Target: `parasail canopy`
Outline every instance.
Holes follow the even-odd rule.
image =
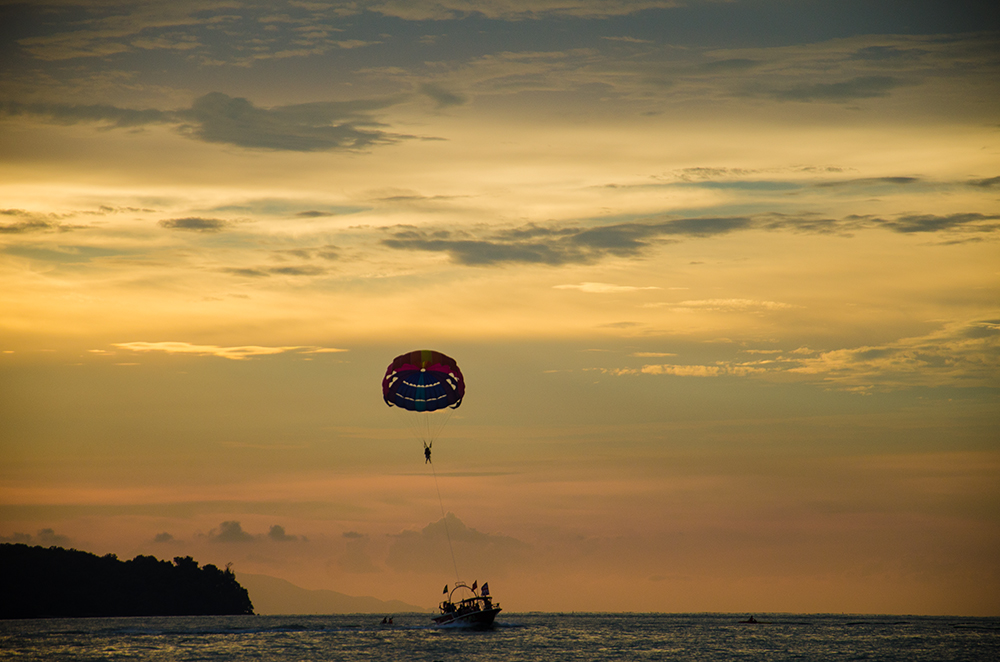
[[[455,360],[445,354],[431,350],[416,350],[396,357],[388,367],[382,382],[383,396],[386,403],[409,411],[428,412],[446,408],[457,408],[461,403],[465,393],[465,381]]]

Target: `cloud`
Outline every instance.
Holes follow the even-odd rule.
[[[555,285],[553,289],[574,289],[588,293],[620,293],[647,290],[658,290],[662,288],[654,286],[625,286],[602,283],[590,282],[584,282],[579,284]]]
[[[700,65],[700,69],[707,72],[743,72],[760,66],[761,62],[757,60],[746,58],[729,58],[731,59],[715,60]]]
[[[153,542],[156,543],[167,543],[172,542],[175,540],[174,536],[169,533],[165,532],[161,532],[154,537]]]
[[[627,15],[648,10],[674,7],[680,4],[677,0],[502,0],[498,2],[494,0],[370,0],[363,5],[367,10],[406,20],[447,20],[477,15],[493,19],[517,20],[538,19],[550,16],[567,16],[581,18],[602,18]]]
[[[419,86],[420,92],[434,101],[438,108],[461,105],[467,102],[466,97],[449,91],[438,85],[431,83],[425,83]]]
[[[336,212],[313,210],[309,210],[305,211],[296,212],[296,216],[304,218],[315,218],[335,216],[337,215]]]
[[[5,224],[0,224],[0,234],[25,234],[35,232],[50,232],[62,229],[58,223],[42,220],[24,220],[13,223]]]
[[[929,49],[911,48],[901,48],[894,46],[875,45],[860,48],[850,55],[850,59],[858,60],[877,61],[899,60],[904,59],[908,60],[918,58],[931,52]]]
[[[318,102],[277,107],[268,109],[256,107],[245,98],[235,98],[219,92],[213,92],[196,99],[190,109],[178,112],[176,116],[188,122],[181,127],[187,134],[207,142],[230,144],[247,148],[307,152],[343,149],[352,150],[395,142],[409,136],[395,135],[372,127],[376,124],[365,113],[392,105],[398,101],[343,102]]]
[[[651,40],[642,39],[629,36],[602,36],[601,39],[618,42],[636,44],[648,44],[655,43]]]
[[[140,48],[164,48],[170,50],[189,50],[193,42],[191,37],[177,37],[180,32],[201,24],[210,24],[218,21],[220,12],[231,11],[234,3],[224,0],[207,0],[203,2],[177,1],[169,3],[135,0],[127,4],[128,11],[118,11],[118,3],[106,2],[64,2],[36,3],[39,21],[45,18],[44,24],[60,26],[64,30],[46,34],[34,30],[32,35],[18,39],[17,43],[27,52],[36,58],[53,61],[85,57],[106,57]],[[86,20],[74,20],[78,15],[74,10],[80,7],[87,8]]]
[[[625,223],[587,228],[573,227],[544,227],[533,224],[510,230],[499,231],[484,239],[465,238],[446,230],[431,232],[405,227],[392,229],[392,238],[381,240],[383,245],[396,249],[447,253],[452,260],[460,264],[480,266],[507,263],[544,264],[553,266],[576,263],[591,263],[608,256],[629,257],[640,255],[653,245],[673,237],[704,237],[732,232],[753,225],[749,217],[703,217],[672,220],[655,223]]]
[[[54,214],[43,214],[20,209],[0,209],[0,216],[14,217],[20,219],[11,223],[0,223],[0,234],[25,234],[39,232],[65,232],[84,228],[88,226],[76,225],[68,225],[60,222],[61,216]]]
[[[306,541],[305,536],[288,535],[283,527],[279,525],[272,525],[267,534],[256,536],[244,531],[239,521],[226,521],[221,523],[218,529],[213,529],[208,535],[209,541],[223,543],[245,543],[266,540],[274,542],[289,542]]]
[[[886,96],[894,89],[905,84],[902,80],[889,76],[860,76],[844,81],[833,83],[810,83],[797,85],[783,90],[776,90],[771,93],[775,99],[810,102],[814,101],[843,102]]]
[[[218,232],[230,225],[229,221],[217,219],[194,217],[162,220],[158,224],[165,228],[207,233],[211,233]]]
[[[170,111],[124,109],[109,105],[79,105],[55,103],[21,103],[14,101],[0,102],[0,115],[15,116],[30,115],[61,124],[100,123],[112,128],[139,127],[155,124],[174,125],[182,134],[205,142],[227,144],[250,149],[304,152],[343,150],[359,150],[378,145],[393,143],[413,136],[389,133],[371,117],[370,113],[399,103],[403,98],[341,102],[317,102],[267,108],[258,107],[245,98],[229,96],[219,92],[212,92],[197,98],[190,108]]]
[[[37,545],[45,547],[57,546],[62,547],[68,547],[71,543],[71,539],[67,536],[55,533],[54,529],[50,528],[45,528],[39,530],[35,536],[23,533],[15,533],[8,537],[0,536],[0,542],[9,543],[17,543],[31,545]]]
[[[399,572],[444,572],[452,568],[449,544],[463,557],[463,565],[473,568],[501,572],[518,565],[525,557],[530,549],[528,545],[512,537],[483,533],[468,527],[453,514],[449,512],[445,518],[424,527],[420,532],[406,530],[391,537],[395,539],[390,546],[386,562],[389,567]]]
[[[1000,187],[1000,176],[982,179],[971,180],[967,183],[971,186],[983,188],[987,188]]]
[[[905,338],[887,344],[844,348],[822,351],[800,348],[791,351],[743,350],[750,354],[763,354],[766,358],[749,361],[719,361],[712,364],[648,364],[638,368],[629,367],[605,369],[607,373],[620,376],[663,375],[682,377],[718,377],[729,376],[803,380],[841,390],[864,393],[876,390],[888,391],[918,387],[1000,388],[1000,317],[962,322],[952,322],[925,336]]]
[[[320,276],[328,273],[328,269],[324,266],[313,264],[250,267],[231,267],[221,268],[220,271],[234,275],[250,278],[265,278],[273,275],[284,276]],[[339,258],[339,252],[335,246],[328,245],[322,248],[314,249],[309,248],[278,251],[273,252],[276,259],[280,261],[293,260],[321,260],[325,262],[333,261]]]
[[[993,232],[1000,229],[1000,223],[994,222],[1000,219],[1000,215],[993,214],[989,215],[978,213],[956,213],[947,215],[919,214],[902,215],[892,220],[879,220],[881,225],[896,232],[905,233],[927,233],[958,230],[969,230],[979,232]]]
[[[789,230],[824,234],[837,233],[849,233],[862,230],[883,229],[905,234],[916,233],[990,233],[1000,231],[1000,215],[974,212],[959,212],[943,215],[927,214],[900,214],[893,218],[887,218],[871,215],[849,215],[841,219],[817,218],[811,215],[797,216],[772,213],[758,217],[758,227],[770,230]]]
[[[271,267],[267,269],[267,274],[297,276],[315,276],[325,274],[327,270],[321,267],[313,265],[304,265],[300,266]]]
[[[233,275],[251,278],[269,277],[271,274],[267,268],[254,268],[244,267],[242,268],[225,268],[219,270]]]
[[[218,529],[212,529],[208,535],[210,542],[227,543],[242,543],[254,541],[254,536],[244,531],[239,521],[224,521],[220,525]]]
[[[268,540],[276,542],[287,542],[306,541],[305,536],[288,535],[285,530],[285,528],[279,525],[272,525],[269,530],[267,536]]]
[[[817,187],[864,186],[889,184],[894,185],[906,185],[920,182],[922,178],[909,176],[888,176],[886,177],[862,178],[845,180],[822,182],[816,184]]]
[[[904,339],[882,345],[840,349],[818,353],[800,358],[787,368],[790,373],[818,377],[825,381],[843,387],[856,387],[889,389],[917,386],[1000,387],[1000,319],[987,319],[958,323],[952,323],[926,336]]]
[[[960,37],[862,35],[780,47],[766,46],[767,37],[757,41],[762,46],[724,49],[693,44],[682,47],[665,36],[641,47],[621,48],[625,42],[581,31],[578,40],[560,40],[561,50],[484,51],[469,58],[434,63],[433,79],[473,94],[491,95],[562,91],[599,98],[602,106],[615,99],[628,101],[627,115],[636,109],[643,115],[667,113],[683,104],[744,105],[748,96],[780,103],[846,103],[889,96],[903,87],[922,85],[930,94],[948,95],[956,80],[967,81],[985,105],[992,101],[988,91],[996,74],[991,45],[986,35],[964,35]],[[854,57],[857,52],[869,47],[907,51],[912,57],[876,58],[871,50],[867,58]],[[670,25],[666,14],[657,17]],[[414,78],[428,74],[412,72]],[[401,70],[390,74],[399,79]],[[578,107],[585,114],[586,103]]]
[[[113,346],[137,352],[161,352],[169,354],[189,354],[205,356],[214,356],[234,360],[241,360],[256,356],[271,355],[297,351],[307,353],[341,352],[349,350],[306,346],[283,346],[277,347],[255,346],[240,346],[222,347],[214,345],[196,345],[184,342],[169,341],[163,342],[138,342],[117,343]]]
[[[738,177],[756,174],[762,171],[754,169],[698,166],[696,167],[687,167],[673,171],[674,176],[679,180],[688,182],[693,181],[713,180],[723,177]]]
[[[901,233],[965,232],[988,233],[1000,230],[999,215],[970,212],[945,215],[925,215],[902,214],[892,219],[866,215],[850,215],[841,219],[819,218],[812,214],[790,215],[771,213],[754,216],[702,217],[682,218],[656,222],[630,222],[591,227],[528,224],[517,228],[501,230],[465,230],[461,231],[424,229],[408,226],[396,226],[385,229],[391,237],[381,240],[382,245],[399,250],[445,253],[455,263],[470,266],[487,266],[509,264],[532,264],[556,266],[593,263],[609,257],[639,257],[656,245],[685,238],[705,238],[750,230],[788,230],[823,234],[844,233],[869,229],[886,229]],[[565,289],[575,288],[593,292],[600,284],[559,286]]]
[[[699,377],[718,376],[725,373],[725,368],[718,366],[661,364],[662,365],[645,365],[641,370],[642,373],[659,375],[664,374],[680,376],[695,376]]]
[[[673,310],[696,309],[713,311],[738,312],[770,311],[787,309],[795,307],[790,304],[765,300],[759,300],[735,298],[725,299],[693,300],[683,301],[673,304],[669,304]]]
[[[95,122],[118,128],[127,128],[176,122],[176,116],[170,111],[163,111],[151,109],[138,110],[121,108],[105,104],[96,104],[88,105],[57,103],[23,103],[12,100],[0,101],[0,115],[13,116],[32,116],[44,118],[56,124],[70,125],[85,122]]]
[[[149,0],[129,0],[124,11],[114,2],[73,2],[26,3],[28,16],[24,23],[43,25],[49,30],[19,30],[10,35],[21,51],[30,57],[50,61],[90,58],[114,61],[128,53],[158,51],[205,66],[251,66],[260,60],[320,56],[334,50],[351,49],[381,43],[367,30],[345,36],[344,17],[365,12],[411,21],[448,20],[470,17],[518,21],[556,17],[603,18],[628,15],[640,11],[678,6],[677,0],[453,0],[326,0],[321,3],[291,1],[266,3],[223,0],[156,2]],[[79,7],[86,7],[86,21],[79,18]]]
[[[332,261],[339,258],[339,252],[337,246],[331,244],[327,244],[317,248],[302,248],[277,250],[272,253],[279,259],[286,259],[291,258],[308,260],[315,259],[319,259],[327,261]]]

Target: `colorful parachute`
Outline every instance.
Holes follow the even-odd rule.
[[[383,396],[386,404],[411,411],[422,412],[430,412],[446,408],[457,408],[461,403],[465,393],[465,384],[463,376],[454,359],[440,352],[429,350],[417,350],[396,357],[388,367],[382,382]]]

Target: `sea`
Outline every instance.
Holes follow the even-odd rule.
[[[393,625],[381,625],[382,615],[149,617],[19,620],[0,621],[0,660],[88,661],[300,661],[327,660],[347,662],[411,661],[444,662],[516,661],[535,662],[635,660],[750,661],[794,660],[965,661],[983,662],[1000,660],[1000,619],[932,616],[874,616],[818,614],[754,614],[758,624],[740,624],[748,615],[713,614],[501,613],[493,629],[480,632],[432,628],[427,614],[393,614]]]

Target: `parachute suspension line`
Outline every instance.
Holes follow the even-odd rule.
[[[444,523],[451,556],[456,577],[456,581],[460,581],[460,576],[458,570],[449,529],[447,518],[443,505],[443,501],[438,484],[436,473],[432,461],[431,463],[431,467],[436,489],[437,490],[442,517]]]
[[[397,410],[406,414],[403,418],[413,434],[427,446],[439,437],[453,415],[454,411],[451,407],[447,409],[430,412],[407,412],[403,410]]]

